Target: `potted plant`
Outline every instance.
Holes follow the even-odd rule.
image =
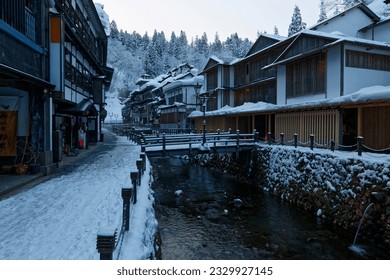
[[[28,166],[22,162],[15,165],[15,173],[18,175],[23,175],[27,172],[28,168]]]

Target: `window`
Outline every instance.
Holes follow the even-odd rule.
[[[349,67],[360,68],[367,69],[383,71],[390,71],[390,56],[386,55],[376,54],[364,52],[348,50],[346,52],[346,59],[347,57],[346,66]]]
[[[293,63],[288,64],[286,68],[286,92],[287,98],[291,98],[301,96],[318,94],[319,93],[324,93],[326,90],[326,53],[322,53]]]
[[[207,73],[207,90],[214,90],[218,85],[218,70],[216,69],[214,69]]]

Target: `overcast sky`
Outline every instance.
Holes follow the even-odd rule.
[[[211,43],[217,31],[222,41],[237,31],[240,37],[249,39],[253,41],[257,38],[257,31],[274,34],[274,25],[278,28],[280,35],[287,36],[288,26],[290,25],[295,4],[300,8],[303,20],[309,26],[315,24],[319,17],[319,6],[320,0],[286,0],[280,1],[272,0],[160,0],[93,0],[94,2],[103,4],[105,12],[110,16],[110,21],[115,20],[119,29],[130,32],[136,31],[142,35],[146,32],[151,36],[156,29],[159,33],[163,30],[168,41],[173,30],[178,36],[181,30],[185,31],[189,40],[206,32]]]

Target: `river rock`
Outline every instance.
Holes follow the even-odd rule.
[[[206,215],[205,215],[208,220],[213,221],[218,221],[221,217],[221,213],[217,209],[211,208],[206,211]]]

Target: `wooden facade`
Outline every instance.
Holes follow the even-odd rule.
[[[279,138],[280,134],[283,133],[286,141],[293,139],[294,134],[298,134],[298,141],[305,143],[310,140],[310,135],[313,134],[315,138],[315,142],[321,145],[330,145],[331,139],[337,143],[340,143],[340,114],[339,110],[334,109],[332,110],[323,110],[309,111],[285,113],[276,114],[275,119],[275,137]]]
[[[360,125],[360,135],[364,136],[363,142],[368,148],[375,149],[389,149],[390,145],[390,106],[377,106],[373,107],[365,107],[361,108],[361,116],[359,117]]]
[[[16,0],[1,0],[0,5],[0,112],[1,117],[0,124],[0,165],[30,164],[33,160],[46,166],[51,162],[50,112],[49,93],[54,87],[49,81],[48,32],[48,25],[49,7],[45,1],[35,0],[26,1]]]

